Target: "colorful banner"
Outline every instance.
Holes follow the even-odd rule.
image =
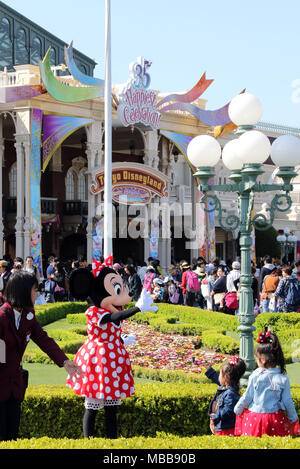
[[[50,54],[51,48],[49,48],[44,58],[40,63],[40,71],[42,80],[47,90],[52,97],[57,100],[65,102],[72,103],[89,100],[104,96],[104,88],[97,86],[70,86],[64,83],[60,80],[56,78],[52,71],[51,67],[50,58]]]
[[[203,257],[206,261],[207,257],[207,244],[206,221],[207,215],[204,209],[203,208],[203,204],[201,204],[202,196],[203,198],[203,193],[199,191],[198,192],[197,217],[198,217],[197,229],[198,233],[197,233],[199,241],[199,257]]]
[[[104,223],[104,217],[100,219],[96,218],[94,219],[93,240],[93,260],[100,261],[100,259],[103,254],[103,243]]]
[[[208,247],[208,261],[211,262],[215,260],[216,258],[216,246],[215,225],[215,212],[213,211],[207,214],[207,227]]]
[[[82,84],[89,86],[104,87],[105,85],[105,81],[103,80],[88,76],[82,73],[78,68],[74,60],[73,55],[73,40],[68,47],[65,47],[65,56],[66,64],[71,74],[76,80]]]
[[[26,99],[30,99],[41,95],[46,93],[46,91],[42,85],[29,85],[27,86],[22,86],[4,87],[0,87],[0,103],[4,103],[13,102]]]
[[[173,142],[180,152],[184,157],[194,173],[195,169],[191,164],[187,156],[187,149],[190,143],[193,139],[194,137],[170,131],[164,130],[160,130],[160,134],[164,136],[168,139]]]
[[[154,259],[158,259],[159,255],[159,238],[160,226],[159,215],[158,218],[154,218],[151,220],[151,224],[150,245],[150,256]]]
[[[55,152],[70,135],[74,132],[80,128],[93,123],[94,121],[90,119],[74,117],[69,116],[45,114],[43,120],[43,172],[45,171],[51,159]]]
[[[40,194],[41,172],[41,144],[42,122],[43,112],[38,109],[32,109],[31,136],[31,147],[30,170],[30,245],[31,255],[33,258],[34,265],[39,269],[40,275],[42,275],[42,264],[41,225],[42,227],[41,218],[41,201]]]
[[[212,84],[214,80],[207,80],[206,77],[206,71],[193,89],[188,92],[184,94],[172,94],[167,96],[160,101],[156,106],[157,110],[163,105],[172,101],[177,102],[187,103],[191,103],[199,98],[208,88]]]

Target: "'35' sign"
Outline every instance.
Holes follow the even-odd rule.
[[[142,57],[139,57],[137,62],[132,63],[130,66],[130,71],[132,78],[132,82],[136,88],[146,89],[150,86],[151,80],[150,74],[146,71],[151,67],[152,64],[153,63],[147,60]]]

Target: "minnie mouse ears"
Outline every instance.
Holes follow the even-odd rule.
[[[102,263],[97,261],[93,261],[92,266],[92,272],[84,268],[80,268],[73,271],[69,280],[69,286],[71,294],[75,299],[85,301],[90,297],[97,306],[100,301],[108,295],[104,287],[103,282],[106,273],[113,272],[112,268],[113,264],[113,256],[111,255]],[[99,275],[103,272],[102,276]]]
[[[84,268],[80,268],[73,271],[69,279],[69,286],[72,297],[78,300],[85,301],[92,294],[95,278],[92,272]]]

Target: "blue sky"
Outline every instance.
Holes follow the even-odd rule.
[[[264,112],[261,120],[300,128],[300,63],[299,56],[300,34],[300,0],[253,0],[247,3],[236,0],[216,0],[212,2],[200,0],[153,0],[146,2],[139,0],[112,0],[112,71],[114,84],[128,81],[129,64],[139,56],[143,56],[153,62],[150,72],[152,77],[151,87],[163,92],[184,91],[192,88],[204,72],[215,81],[203,96],[208,100],[207,108],[216,109],[224,105],[244,88],[258,96],[262,100]],[[95,75],[100,78],[104,78],[104,58],[105,0],[88,0],[84,2],[77,0],[53,0],[49,2],[33,0],[5,0],[6,4],[68,43],[73,39],[74,47],[95,60],[98,64]]]

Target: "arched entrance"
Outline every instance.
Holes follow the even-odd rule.
[[[60,251],[60,258],[62,261],[66,261],[74,259],[78,259],[78,257],[82,255],[85,257],[87,256],[87,243],[86,236],[82,234],[73,234],[64,238],[61,244]]]

